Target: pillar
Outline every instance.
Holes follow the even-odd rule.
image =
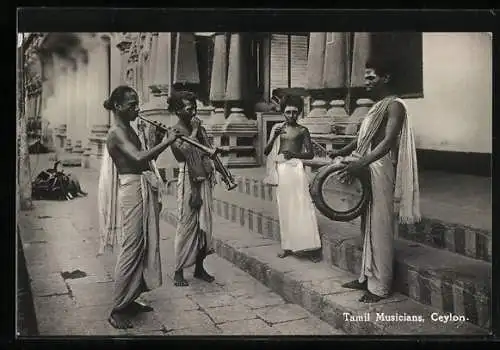
[[[175,124],[177,121],[176,116],[168,112],[167,98],[171,89],[172,73],[172,34],[169,32],[152,33],[150,54],[149,85],[148,87],[150,92],[149,100],[142,108],[141,115],[149,119],[158,121],[167,126]],[[161,173],[165,173],[167,179],[172,179],[174,176],[174,169],[178,166],[170,149],[165,150],[156,160],[156,165]],[[153,136],[151,132],[147,132],[150,139],[148,143],[151,145],[159,140],[153,140]]]
[[[68,74],[67,67],[63,66],[61,62],[58,59],[60,66],[59,64],[59,69],[57,83],[56,88],[57,106],[53,112],[57,115],[58,141],[58,151],[63,152],[66,144],[67,134],[67,117],[69,108],[68,103],[68,93],[67,84],[68,80],[67,76]]]
[[[158,33],[153,33],[150,57],[151,63],[149,79],[150,83],[149,88],[151,92],[150,99],[148,105],[148,109],[166,109],[167,98],[170,91],[172,75],[171,65],[172,59],[172,50],[171,33],[167,32],[162,32]]]
[[[125,36],[121,36],[118,41],[119,41],[116,46],[119,51],[120,55],[120,62],[119,66],[120,68],[119,81],[119,85],[123,85],[126,84],[126,72],[128,64],[129,55],[132,42],[129,38]],[[113,59],[112,62],[114,62]]]
[[[307,88],[311,90],[314,89],[321,89],[323,85],[324,55],[326,42],[326,33],[322,32],[311,32],[309,39],[309,49],[308,54],[307,73],[308,77],[307,82]]]
[[[333,108],[329,103],[337,104],[336,100],[330,101],[331,97],[327,96],[323,90],[336,91],[338,97],[345,95],[349,73],[348,65],[347,46],[347,33],[335,32],[330,32],[326,33],[310,33],[310,45],[308,57],[308,87],[311,91],[311,95],[312,102],[310,111],[301,123],[307,126],[312,134],[331,134],[336,115],[345,116],[338,108]]]
[[[117,34],[114,34],[111,41],[110,46],[110,91],[113,91],[117,86],[121,85],[122,69],[122,54],[117,44],[122,41],[117,39]]]
[[[326,33],[326,37],[323,74],[323,86],[326,88],[342,89],[346,88],[347,76],[348,76],[347,71],[346,42],[347,40],[346,33],[340,32],[331,32]]]
[[[31,195],[32,189],[32,178],[30,163],[30,158],[28,150],[27,133],[26,127],[27,115],[21,115],[18,117],[19,143],[18,160],[19,164],[18,181],[18,186],[20,201],[19,206],[21,210],[28,210],[32,209],[32,199]]]
[[[93,51],[92,62],[89,62],[94,72],[93,78],[89,82],[94,90],[94,100],[92,105],[92,109],[88,114],[91,118],[91,134],[90,138],[92,149],[92,156],[98,159],[102,158],[104,144],[109,126],[110,113],[103,107],[103,103],[109,96],[110,72],[108,60],[108,48],[110,44],[108,37],[101,37],[100,43]]]
[[[83,61],[79,60],[77,64],[77,69],[75,73],[74,90],[74,103],[76,108],[74,110],[74,124],[76,129],[74,135],[74,144],[73,151],[76,155],[81,156],[86,146],[87,140],[89,135],[88,134],[86,126],[87,112],[87,106],[85,97],[86,95],[86,67]]]
[[[370,33],[366,32],[355,32],[353,40],[353,53],[350,84],[351,87],[358,88],[364,87],[364,79],[365,65],[369,57],[371,49],[371,37]]]
[[[223,105],[225,100],[225,96],[227,79],[227,68],[228,62],[227,55],[228,51],[226,37],[226,33],[217,33],[214,38],[214,52],[210,90],[210,99],[215,108],[212,113],[211,117],[207,122],[207,127],[214,125],[223,125],[225,122],[225,117]]]
[[[68,148],[68,152],[73,152],[72,148],[78,138],[78,117],[79,109],[78,102],[79,98],[78,93],[78,87],[77,70],[70,68],[68,72],[67,79],[67,95],[68,103],[67,126],[67,141],[70,141],[71,148]]]
[[[179,32],[176,36],[176,52],[174,66],[174,75],[173,84],[179,83],[184,84],[199,84],[200,82],[195,42],[195,37],[193,33],[183,32]]]
[[[257,149],[258,145],[257,138],[258,132],[256,120],[249,120],[240,106],[245,96],[244,94],[247,87],[247,83],[244,70],[246,69],[245,62],[246,45],[250,43],[245,40],[243,33],[232,33],[230,39],[228,70],[225,97],[226,102],[230,102],[233,106],[227,119],[224,130],[224,136],[229,139],[229,146],[228,166],[252,166],[258,164],[258,160]]]

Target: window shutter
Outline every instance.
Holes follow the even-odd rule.
[[[307,70],[308,48],[308,36],[304,35],[291,35],[291,87],[306,87],[307,79]]]
[[[284,34],[271,34],[271,44],[270,81],[270,88],[271,92],[278,88],[288,88],[288,35]]]

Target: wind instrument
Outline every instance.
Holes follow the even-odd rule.
[[[208,155],[210,159],[214,159],[221,150],[220,149],[208,147],[192,139],[185,136],[179,136],[179,139],[194,146],[198,148]],[[151,124],[160,129],[166,132],[168,132],[168,128],[164,125],[163,124],[156,121],[153,121],[140,116],[138,116],[138,118],[146,122]]]
[[[226,185],[228,191],[232,190],[238,186],[229,170],[224,166],[220,157],[216,154],[212,159],[216,168],[220,172],[222,179]],[[200,135],[205,143],[212,147],[208,136],[205,129],[202,126],[199,130]]]
[[[227,168],[224,165],[218,155],[222,150],[215,147],[210,146],[206,146],[192,139],[185,136],[180,136],[179,139],[196,147],[208,155],[210,159],[214,162],[216,169],[220,172],[222,179],[226,185],[228,191],[232,190],[238,186],[235,182],[234,178]],[[139,116],[138,118],[146,122],[151,124],[160,129],[166,132],[169,131],[167,127],[161,123]],[[205,129],[203,127],[199,129],[202,137],[207,144],[210,144],[208,136]]]

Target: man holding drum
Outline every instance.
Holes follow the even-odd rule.
[[[359,279],[342,285],[346,288],[363,290],[366,292],[359,301],[369,303],[378,301],[390,295],[393,278],[393,259],[394,255],[393,240],[398,226],[397,217],[404,225],[420,221],[418,169],[413,134],[405,103],[391,92],[392,84],[391,63],[372,61],[366,64],[365,75],[365,84],[366,90],[375,103],[362,122],[357,139],[342,149],[329,152],[330,158],[345,157],[342,161],[346,166],[337,173],[341,180],[346,180],[364,170],[369,170],[372,196],[366,211],[361,218],[361,226],[364,237],[361,272]]]

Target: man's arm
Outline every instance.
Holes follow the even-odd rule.
[[[117,128],[112,132],[111,136],[110,143],[116,146],[125,156],[128,160],[137,163],[142,163],[146,161],[150,161],[156,157],[168,147],[170,146],[175,139],[173,137],[163,141],[151,149],[146,151],[140,151],[128,138],[125,132],[121,129]]]
[[[366,166],[377,160],[381,158],[389,152],[392,146],[400,133],[403,123],[405,116],[405,110],[401,103],[394,101],[396,102],[392,102],[388,108],[387,117],[387,122],[385,132],[385,136],[383,140],[369,153],[364,157],[359,160],[363,166]]]
[[[334,158],[339,156],[343,157],[348,155],[350,154],[356,149],[357,145],[357,139],[354,139],[348,144],[342,148],[337,150],[336,149],[328,151],[328,155],[330,158]]]
[[[272,128],[270,137],[271,136],[267,144],[264,149],[264,155],[267,156],[271,151],[275,142],[276,138],[280,136],[280,133],[281,127],[274,127]]]

